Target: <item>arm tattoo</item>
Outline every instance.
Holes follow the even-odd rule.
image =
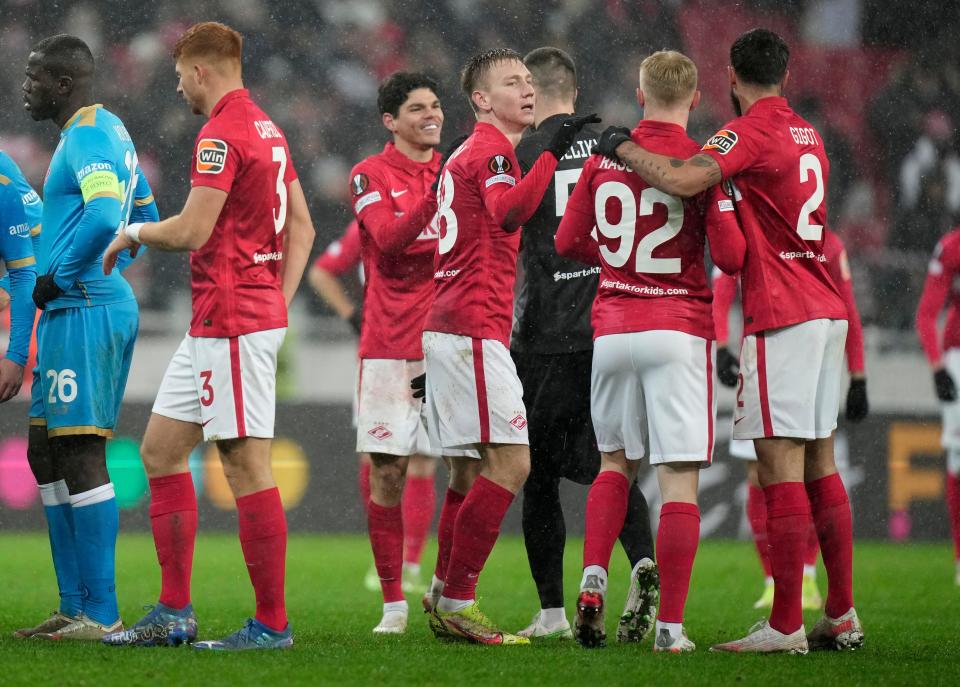
[[[687,160],[678,159],[652,153],[632,144],[624,151],[618,154],[621,160],[646,181],[666,192],[679,195],[676,184],[680,183],[674,170],[682,171],[683,176],[692,175],[697,179],[699,188],[693,193],[697,193],[722,181],[722,174],[719,166],[715,159],[708,155],[700,153]]]

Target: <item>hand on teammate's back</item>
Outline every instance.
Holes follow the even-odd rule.
[[[10,297],[6,290],[0,288],[0,313],[4,310],[9,306],[10,302]]]
[[[934,379],[937,396],[939,400],[946,402],[951,402],[957,400],[957,392],[954,380],[946,369],[942,368],[934,372]]]
[[[716,364],[719,381],[725,386],[730,387],[734,387],[737,385],[739,373],[739,361],[726,346],[718,348],[716,356]]]
[[[56,284],[52,273],[37,278],[35,287],[32,296],[37,309],[44,310],[47,303],[55,299],[63,293],[63,290]]]
[[[616,151],[617,147],[623,143],[631,140],[630,130],[628,128],[619,126],[610,126],[602,132],[596,146],[595,146],[592,153],[601,155],[615,161],[619,161]]]
[[[463,134],[455,139],[447,148],[441,160],[440,166],[432,187],[433,192],[436,193],[440,182],[444,167],[449,159],[458,148],[469,138],[469,134]]]
[[[553,136],[546,149],[550,151],[558,160],[567,153],[579,133],[585,125],[599,123],[603,120],[595,113],[581,116],[573,115],[565,118]]]
[[[413,390],[413,397],[425,400],[426,392],[426,372],[412,379],[410,385]]]
[[[23,378],[23,366],[19,365],[8,358],[2,358],[0,361],[0,403],[6,402],[15,396],[19,391],[21,387]]]
[[[866,391],[866,380],[861,378],[857,379],[851,379],[846,401],[846,407],[845,416],[848,421],[853,422],[860,422],[868,415],[869,409],[869,404]]]

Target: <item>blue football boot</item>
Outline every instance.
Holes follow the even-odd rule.
[[[197,637],[197,623],[195,614],[191,604],[180,610],[176,610],[159,603],[150,608],[149,612],[132,626],[125,630],[108,634],[101,639],[102,643],[114,646],[178,646],[184,643],[192,643]]]
[[[288,622],[287,628],[280,632],[274,631],[255,619],[248,619],[245,625],[238,631],[220,640],[201,641],[193,644],[193,649],[220,651],[239,651],[265,649],[282,649],[292,647],[293,643],[293,636],[291,627]]]

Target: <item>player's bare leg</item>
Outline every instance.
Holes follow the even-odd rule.
[[[140,453],[149,482],[151,497],[149,511],[153,536],[161,571],[161,589],[158,602],[146,615],[124,631],[111,634],[102,640],[106,645],[133,646],[177,645],[195,641],[197,634],[197,620],[191,604],[190,585],[198,518],[197,500],[189,465],[189,455],[202,439],[202,428],[198,425],[152,413],[145,432]]]
[[[683,614],[689,587],[689,582],[700,536],[700,515],[697,498],[700,464],[682,463],[658,464],[656,470],[662,498],[662,503],[656,548],[657,561],[660,575],[660,601],[656,626],[655,651],[677,653],[695,650],[695,645],[687,637],[683,627]]]
[[[415,454],[410,457],[401,505],[404,525],[403,578],[403,589],[405,593],[421,594],[426,590],[421,578],[421,557],[430,529],[436,509],[435,479],[437,459],[428,455]]]
[[[607,588],[607,570],[614,545],[622,529],[627,509],[629,487],[636,477],[639,462],[628,460],[623,449],[613,452],[602,452],[600,470],[591,487],[587,498],[586,521],[583,560],[583,573],[577,603],[574,627],[574,636],[583,647],[601,647],[605,645],[605,600]]]
[[[373,631],[378,634],[395,634],[405,632],[408,613],[407,604],[402,591],[402,572],[404,529],[401,504],[409,457],[378,453],[372,453],[371,458],[370,487],[371,497],[367,505],[368,531],[383,598],[383,617]]]
[[[802,619],[801,594],[804,550],[807,539],[810,508],[804,483],[804,440],[790,438],[768,438],[754,440],[758,461],[758,477],[764,491],[767,508],[767,532],[775,592],[770,618],[757,624],[745,638],[712,646],[712,651],[807,653],[808,647]]]
[[[73,518],[67,486],[55,455],[50,449],[46,425],[32,424],[29,428],[27,458],[40,492],[47,523],[60,600],[58,609],[47,618],[35,626],[16,630],[13,635],[18,638],[27,638],[40,634],[56,632],[77,619],[82,611],[82,590],[77,562],[73,528]]]
[[[863,645],[863,630],[854,608],[852,581],[853,544],[851,511],[848,496],[835,464],[834,453],[834,440],[832,436],[808,441],[804,455],[806,488],[828,578],[828,591],[823,616],[816,624],[807,637],[810,649],[856,649]]]
[[[480,610],[476,600],[476,586],[478,578],[497,539],[502,520],[529,473],[529,450],[527,445],[501,444],[487,444],[480,447],[483,467],[462,503],[454,526],[453,543],[446,572],[444,590],[437,604],[437,615],[446,629],[453,634],[477,643],[498,645],[529,644],[529,640],[506,632],[496,627]]]

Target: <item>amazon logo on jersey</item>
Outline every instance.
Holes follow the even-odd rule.
[[[196,160],[197,172],[215,174],[222,172],[225,166],[227,156],[228,146],[224,141],[217,139],[201,139],[197,146]]]

